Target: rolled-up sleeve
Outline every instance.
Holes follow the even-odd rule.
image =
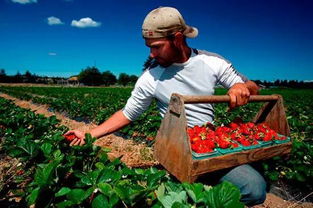
[[[223,86],[226,88],[229,88],[233,86],[234,84],[239,83],[243,83],[247,81],[248,80],[245,76],[240,73],[234,68],[232,64],[224,60],[222,60],[221,68],[220,68],[218,76],[218,82]]]

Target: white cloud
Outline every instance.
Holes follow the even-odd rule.
[[[59,18],[52,16],[50,17],[48,17],[47,20],[49,25],[57,25],[64,24]]]
[[[82,28],[91,27],[99,27],[101,24],[101,22],[97,22],[88,17],[84,18],[82,18],[78,21],[76,20],[72,20],[71,25],[71,26],[76,27]]]
[[[11,0],[12,2],[17,3],[24,4],[33,3],[37,3],[37,0]]]
[[[55,56],[58,55],[54,52],[49,52],[48,55],[51,56]]]

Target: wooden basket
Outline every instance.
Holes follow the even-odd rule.
[[[191,183],[195,181],[199,175],[210,172],[239,165],[289,153],[291,150],[291,141],[283,144],[279,144],[271,146],[237,152],[219,156],[202,159],[193,159],[189,138],[187,132],[187,123],[184,104],[197,103],[227,103],[230,99],[228,95],[218,96],[187,96],[173,93],[171,97],[170,103],[167,111],[159,129],[154,146],[154,156],[165,168],[181,182],[187,182]],[[265,122],[274,130],[281,135],[290,136],[290,132],[283,104],[283,98],[279,95],[256,95],[249,98],[249,102],[265,102],[263,106],[256,115],[252,122],[257,123]]]

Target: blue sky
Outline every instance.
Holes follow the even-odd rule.
[[[144,18],[149,11],[160,6],[172,6],[177,8],[183,15],[187,24],[197,27],[200,35],[194,39],[188,39],[189,45],[194,48],[202,49],[220,54],[232,62],[237,69],[251,79],[269,80],[282,79],[313,80],[313,0],[213,0],[171,1],[139,0],[0,0],[0,68],[4,68],[7,74],[14,75],[18,71],[23,74],[27,70],[38,75],[59,76],[66,77],[77,74],[86,67],[95,65],[102,71],[110,70],[116,75],[122,72],[130,74],[140,75],[143,64],[149,54],[149,50],[144,44],[141,34],[141,26]]]

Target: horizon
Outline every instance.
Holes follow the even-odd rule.
[[[208,1],[194,0],[192,4],[188,1],[181,1],[177,2],[170,0],[159,2],[148,2],[144,0],[138,0],[134,3],[124,0],[118,2],[94,0],[89,2],[81,0],[2,0],[0,4],[0,26],[1,30],[0,49],[0,69],[4,69],[7,75],[23,74],[28,71],[39,76],[60,77],[68,77],[79,74],[81,70],[91,66],[96,66],[101,72],[109,70],[117,77],[121,73],[140,76],[145,61],[149,53],[149,49],[144,45],[144,41],[141,35],[141,27],[143,20],[149,11],[160,6],[169,6],[176,7],[182,14],[187,24],[198,28],[199,34],[197,38],[187,40],[190,47],[217,53],[231,61],[237,70],[252,80],[262,80],[266,81],[287,80],[309,81],[313,79],[313,39],[313,15],[311,11],[313,7],[313,2],[306,0],[299,1],[293,0],[278,0],[273,2],[269,0],[248,1],[248,0]]]

